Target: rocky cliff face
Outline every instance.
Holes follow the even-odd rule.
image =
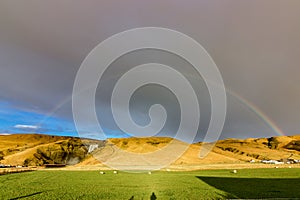
[[[35,153],[30,157],[26,159],[25,158],[24,165],[27,166],[40,166],[46,164],[76,164],[83,160],[87,154],[88,151],[86,147],[82,144],[80,139],[74,138],[72,138],[65,141],[58,142],[54,144],[51,144],[37,148]]]

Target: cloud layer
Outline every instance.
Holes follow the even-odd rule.
[[[22,125],[18,124],[14,126],[15,128],[22,129],[30,129],[28,130],[32,129],[30,130],[35,130],[39,128],[38,126],[32,125]]]
[[[300,132],[299,122],[300,116],[300,75],[299,61],[300,49],[300,14],[299,10],[300,2],[296,0],[262,0],[240,1],[235,0],[185,1],[149,1],[131,0],[122,2],[118,1],[42,1],[30,0],[23,2],[4,0],[0,4],[0,101],[9,103],[17,110],[61,119],[49,126],[38,128],[64,130],[64,126],[71,126],[72,122],[71,96],[74,79],[81,63],[85,57],[97,44],[113,34],[132,28],[148,26],[165,27],[180,31],[192,37],[204,46],[217,64],[223,77],[226,87],[253,104],[268,116],[287,134],[295,134]],[[109,106],[110,91],[116,79],[128,68],[137,64],[156,61],[165,62],[181,70],[197,88],[197,94],[202,102],[201,120],[199,131],[199,140],[206,129],[210,115],[207,92],[201,78],[196,76],[187,64],[169,55],[155,52],[137,52],[121,58],[112,65],[105,78],[99,85],[96,100],[99,119],[108,130],[118,131],[111,117]],[[234,95],[228,93],[228,114],[222,137],[250,137],[274,135],[274,131]],[[147,107],[154,102],[160,102],[167,107],[169,116],[168,126],[161,132],[171,134],[178,125],[178,107],[172,95],[160,88],[152,87],[137,91],[134,98],[133,112],[140,124],[147,123],[148,117]],[[15,124],[35,126],[31,121],[10,123],[11,129]],[[7,121],[7,115],[2,113],[2,119]]]

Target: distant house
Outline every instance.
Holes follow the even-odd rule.
[[[283,164],[285,163],[281,161],[277,161],[273,164]]]
[[[14,166],[8,165],[0,164],[0,168],[10,168]]]
[[[275,160],[262,160],[261,162],[265,164],[284,164],[284,162]]]

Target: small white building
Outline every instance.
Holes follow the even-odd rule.
[[[274,160],[262,160],[261,162],[265,164],[283,164],[285,163],[280,161]]]

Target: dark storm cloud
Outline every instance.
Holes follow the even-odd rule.
[[[46,1],[31,0],[24,2],[3,0],[0,4],[0,95],[1,101],[8,101],[19,108],[72,119],[70,98],[72,94],[72,88],[76,73],[85,56],[100,42],[113,34],[135,27],[152,26],[171,28],[187,34],[195,39],[206,48],[220,69],[226,86],[256,105],[271,118],[288,134],[299,133],[300,103],[300,70],[299,66],[300,44],[300,14],[299,10],[300,2],[296,0],[258,0],[244,1],[234,0],[151,1],[140,1],[136,0],[124,1]],[[143,57],[138,59],[130,55],[111,66],[111,70],[107,72],[107,87],[99,87],[96,103],[99,111],[104,110],[103,123],[110,128],[114,128],[107,105],[109,94],[108,88],[112,86],[114,79],[121,75],[120,66],[127,67],[155,59],[176,66],[196,85],[200,81],[197,94],[203,99],[207,98],[201,78],[194,77],[190,68],[179,64],[178,59],[168,59],[168,55],[157,56],[154,52],[147,57],[141,53],[137,54]],[[234,137],[247,137],[271,134],[271,130],[233,96],[229,95],[228,102],[228,114],[223,135]],[[147,123],[147,114],[142,114],[151,102],[162,101],[162,104],[169,102],[172,95],[161,96],[162,89],[146,88],[144,92],[138,91],[135,98],[137,108],[133,111],[137,116],[141,115],[142,123]],[[174,104],[168,106],[170,116],[172,120],[168,121],[171,133],[178,120],[175,100],[171,100]],[[209,111],[205,110],[206,100],[202,100],[202,120],[200,128],[205,131],[209,117]],[[107,95],[101,95],[100,90]],[[102,113],[98,113],[100,120]],[[147,101],[149,96],[154,97]]]

